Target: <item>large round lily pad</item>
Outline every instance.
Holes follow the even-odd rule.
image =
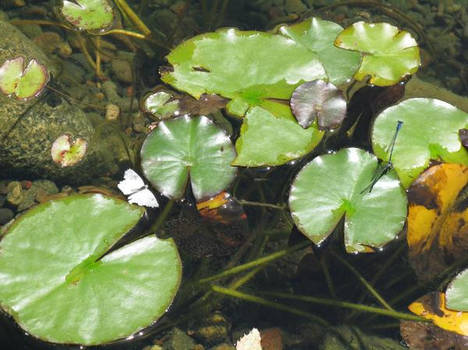
[[[374,152],[381,160],[388,161],[390,146],[398,120],[404,121],[403,126],[400,131],[393,150],[392,163],[403,185],[407,188],[429,164],[429,160],[435,160],[468,165],[468,152],[463,146],[459,137],[459,130],[468,127],[468,114],[445,102],[437,99],[421,98],[412,98],[404,101],[383,111],[377,118],[374,124],[372,134],[372,144]]]
[[[203,34],[195,37],[184,42],[171,51],[167,58],[173,69],[162,74],[163,81],[198,98],[204,93],[211,94],[218,94],[231,100],[227,107],[230,112],[239,116],[243,116],[249,107],[260,105],[267,99],[280,99],[289,100],[294,89],[300,83],[317,79],[326,79],[326,73],[317,55],[306,47],[285,36],[270,33],[253,31],[240,31],[236,29],[221,29],[216,32]],[[269,106],[273,111],[277,102]]]
[[[177,199],[183,197],[190,173],[191,186],[194,195],[197,200],[214,195],[225,189],[235,177],[236,169],[230,165],[235,156],[234,148],[229,137],[219,128],[212,123],[208,118],[203,116],[194,118],[185,116],[161,122],[155,130],[147,136],[141,150],[141,166],[146,177],[160,193],[168,197]]]
[[[455,277],[449,285],[446,291],[446,300],[447,308],[458,311],[468,312],[468,268]]]
[[[282,114],[275,116],[268,111],[260,107],[255,107],[249,110],[241,128],[241,133],[236,143],[237,156],[232,165],[252,167],[280,165],[309,153],[321,140],[324,133],[317,129],[316,123],[304,130],[294,119],[288,107],[284,106],[284,110]]]
[[[318,56],[326,71],[329,82],[335,85],[340,85],[351,79],[359,67],[361,60],[361,54],[359,53],[338,48],[334,45],[335,37],[344,29],[336,23],[313,17],[302,22],[288,26],[281,26],[278,32],[292,39],[297,43],[305,47]]]
[[[407,206],[406,196],[394,172],[390,171],[376,182],[371,192],[366,190],[373,177],[378,166],[377,158],[364,150],[353,148],[345,148],[334,154],[319,156],[303,167],[292,184],[289,199],[289,203],[293,219],[300,230],[316,244],[322,243],[334,229],[343,216],[345,216],[344,233],[345,246],[348,252],[369,252],[384,245],[396,237],[403,227],[406,218]]]
[[[49,342],[91,345],[100,344],[127,337],[156,321],[168,308],[178,288],[181,274],[181,264],[176,247],[171,240],[164,241],[153,236],[143,238],[106,254],[113,245],[138,222],[144,213],[143,209],[118,199],[93,194],[89,195],[76,195],[44,203],[33,208],[14,222],[0,243],[0,303],[3,310],[10,314],[25,331],[36,337]]]
[[[405,76],[415,73],[418,69],[420,65],[420,60],[419,49],[415,40],[409,33],[387,23],[373,23],[357,22],[343,30],[335,40],[335,45],[342,48],[361,52],[363,55],[361,66],[354,76],[355,80],[362,80],[368,76],[371,76],[370,83],[380,86],[387,86],[395,84],[401,80]]]

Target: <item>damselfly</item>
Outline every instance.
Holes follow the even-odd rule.
[[[360,192],[361,194],[367,191],[370,193],[375,185],[380,179],[382,177],[393,167],[392,161],[392,157],[395,144],[398,134],[402,126],[403,122],[398,119],[396,129],[390,144],[389,147],[389,158],[387,162],[383,164],[379,164],[375,171],[371,181],[369,185]]]

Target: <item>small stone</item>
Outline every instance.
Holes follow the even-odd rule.
[[[0,195],[0,207],[1,207],[5,204],[6,198],[6,196],[2,195]]]
[[[129,61],[118,59],[113,59],[111,62],[111,66],[114,74],[117,79],[118,80],[125,83],[131,83],[133,79],[132,68],[132,67]]]
[[[8,192],[8,185],[9,181],[7,180],[3,180],[1,181],[0,182],[0,194],[2,194],[6,195]]]
[[[232,345],[227,343],[224,343],[217,345],[209,349],[210,350],[236,350],[236,348]]]
[[[21,183],[17,181],[13,181],[9,183],[7,188],[8,190],[7,198],[7,202],[15,206],[19,205],[24,199],[24,196],[22,188]]]
[[[195,341],[189,336],[181,330],[175,327],[171,332],[168,340],[164,341],[163,348],[165,350],[185,350],[192,349],[195,345]]]
[[[0,208],[0,225],[3,225],[9,222],[14,216],[14,214],[12,210],[7,208]]]
[[[118,105],[109,103],[111,104],[109,104],[106,105],[106,112],[105,119],[109,121],[114,121],[118,119],[120,114],[120,108]]]
[[[144,133],[146,132],[145,119],[139,116],[137,116],[134,118],[133,125],[133,130],[136,132]]]
[[[33,186],[36,187],[43,189],[47,194],[55,194],[59,192],[59,190],[55,183],[49,180],[37,180],[33,182]]]

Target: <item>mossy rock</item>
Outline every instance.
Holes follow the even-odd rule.
[[[24,100],[19,100],[0,93],[0,176],[38,176],[55,180],[65,180],[69,183],[84,183],[97,175],[114,173],[117,169],[109,168],[109,164],[116,164],[106,160],[98,147],[99,143],[93,142],[94,128],[84,112],[79,107],[70,103],[56,93],[45,90],[40,96]],[[34,58],[48,68],[49,74],[53,77],[58,75],[58,70],[50,62],[43,52],[29,39],[15,27],[5,21],[0,21],[0,65],[6,60],[21,56],[25,58],[26,62]],[[55,139],[66,133],[85,139],[88,143],[88,149],[84,159],[74,167],[63,167],[53,162],[51,155],[51,146]]]

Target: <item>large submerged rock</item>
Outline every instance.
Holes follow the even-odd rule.
[[[104,175],[110,175],[118,170],[114,162],[108,157],[112,157],[111,152],[104,152],[99,148],[100,143],[93,139],[95,132],[93,125],[82,110],[55,92],[45,89],[42,94],[38,97],[23,101],[0,94],[0,176],[35,176],[57,180],[65,180],[69,183],[83,183],[94,177]],[[57,71],[45,55],[37,46],[15,27],[4,21],[0,21],[0,66],[5,61],[22,55],[28,63],[33,57],[47,67],[53,80],[57,75]],[[66,133],[85,139],[88,143],[87,153],[82,161],[75,166],[63,167],[53,162],[51,155],[51,146],[55,139]]]

